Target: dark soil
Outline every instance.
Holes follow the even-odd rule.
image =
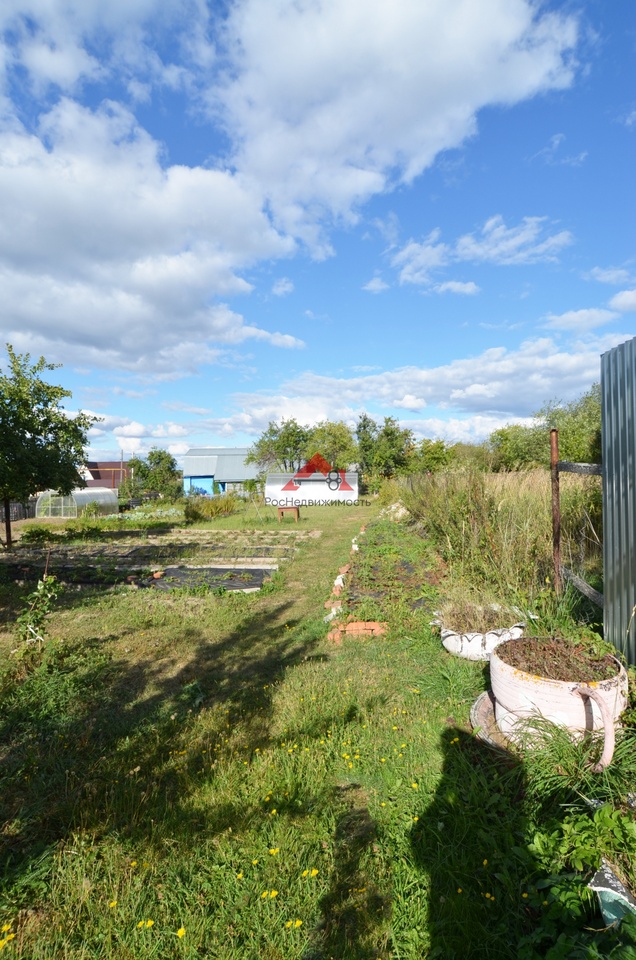
[[[509,665],[534,675],[561,681],[596,682],[613,678],[618,672],[615,660],[608,654],[601,656],[592,652],[583,644],[555,637],[545,638],[523,638],[506,642],[498,646],[496,652],[500,659]]]

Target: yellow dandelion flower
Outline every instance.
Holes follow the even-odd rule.
[[[483,861],[483,866],[487,866],[488,862],[487,858],[486,860],[485,858]]]
[[[297,928],[301,926],[303,922],[302,920],[298,919],[296,919],[294,923],[294,927]]]
[[[272,889],[269,895],[271,897],[269,898],[274,898],[278,896],[278,891],[274,889]]]
[[[420,819],[419,818],[418,816],[414,816],[413,819],[414,822],[416,822]]]
[[[286,928],[291,928],[292,924],[292,921],[290,920],[285,923]]]
[[[140,929],[145,925],[145,922],[142,920],[137,923],[137,928]]]
[[[319,872],[319,870],[315,868],[313,868],[310,873],[311,877],[315,877]]]
[[[149,928],[153,926],[154,924],[154,920],[150,919],[149,918],[146,922],[146,927]]]
[[[252,861],[252,865],[257,865],[259,861],[258,859],[253,859]]]
[[[131,860],[130,866],[133,867],[137,866],[137,862],[138,861],[134,860],[132,862]]]
[[[114,908],[117,904],[117,900],[115,899],[109,902],[109,906],[110,908]]]
[[[270,815],[272,815],[272,816],[277,814],[277,809],[275,808],[271,810]]]
[[[302,876],[304,877],[308,876],[310,870],[306,869],[302,872]]]
[[[382,757],[380,761],[380,762],[384,763],[386,762],[386,758]]]
[[[6,933],[10,931],[11,929],[11,924],[4,924],[2,928],[2,933]]]
[[[462,888],[460,887],[458,888],[457,889],[457,893],[460,894],[463,892]]]
[[[522,892],[522,898],[524,898],[524,899],[528,897],[528,895],[525,891],[523,894]]]
[[[411,785],[413,789],[419,789],[418,783],[414,782]]]
[[[278,848],[270,848],[269,850],[269,854],[271,855],[275,855],[279,853],[279,849],[281,848],[276,847]]]
[[[185,932],[186,932],[184,927],[180,927],[176,934],[178,938],[183,938],[184,935],[185,937]]]
[[[243,872],[239,872],[237,875],[237,879],[242,879],[243,877]]]
[[[261,895],[261,899],[262,897],[263,899],[268,897],[268,891],[264,891]]]

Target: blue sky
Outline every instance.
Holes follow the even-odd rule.
[[[89,410],[104,418],[91,434],[93,456],[129,454],[160,445],[180,457],[191,445],[248,445],[274,420],[292,416],[305,425],[325,419],[395,416],[419,437],[479,441],[507,422],[525,422],[545,401],[576,398],[599,378],[599,355],[636,334],[636,5],[596,0],[543,4],[519,0],[277,0],[5,0],[0,10],[0,273],[3,341],[64,366],[52,376],[74,393],[68,408]]]

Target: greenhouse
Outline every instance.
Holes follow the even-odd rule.
[[[98,487],[74,489],[70,495],[64,496],[55,491],[46,491],[38,497],[36,507],[36,518],[59,518],[68,519],[80,517],[84,515],[95,516],[102,516],[118,512],[118,499],[116,491],[111,489]]]

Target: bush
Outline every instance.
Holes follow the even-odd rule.
[[[20,537],[20,544],[42,545],[58,540],[63,539],[63,533],[57,532],[43,525],[30,526],[23,530]]]
[[[188,498],[185,504],[185,521],[190,522],[205,521],[221,516],[227,516],[237,511],[241,501],[239,497],[231,492],[222,496],[214,497],[198,497]]]

